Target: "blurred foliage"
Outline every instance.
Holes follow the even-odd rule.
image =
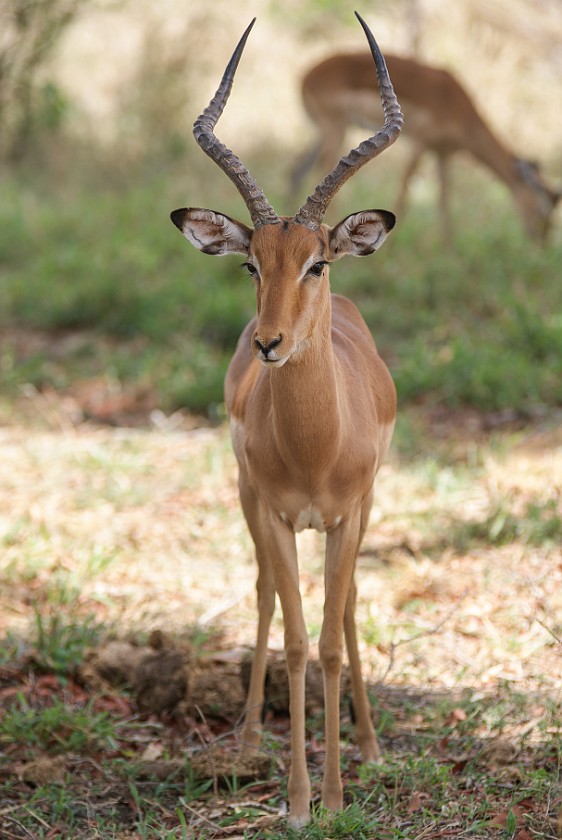
[[[362,16],[372,16],[372,10],[366,7],[362,3],[352,6],[344,0],[308,0],[307,4],[296,0],[269,0],[269,8],[273,18],[282,22],[284,27],[291,26],[304,41],[312,37],[327,36],[343,29],[356,30],[357,22],[353,11],[356,7]],[[379,0],[376,11],[378,16],[387,15],[404,18],[417,16],[418,0]]]
[[[65,96],[56,83],[44,77],[43,72],[66,27],[71,23],[83,7],[91,4],[94,0],[2,0],[0,7],[0,157],[16,163],[26,158],[33,137],[58,128],[68,106]]]
[[[123,157],[125,166],[133,166],[139,163],[157,166],[163,161],[184,159],[191,140],[191,131],[195,107],[191,103],[193,55],[185,48],[192,38],[189,25],[179,21],[172,34],[159,23],[155,23],[144,32],[141,45],[135,65],[130,69],[131,77],[128,83],[123,85],[118,96],[115,132],[115,145]]]
[[[175,206],[174,183],[184,164],[177,164],[163,183],[158,171],[139,172],[135,186],[112,185],[110,176],[94,185],[70,181],[53,193],[49,181],[25,183],[21,174],[8,183],[0,201],[0,221],[4,234],[0,242],[0,326],[6,330],[0,356],[5,388],[16,388],[24,379],[40,389],[47,386],[65,389],[75,380],[110,373],[118,382],[157,391],[158,403],[169,412],[181,406],[215,415],[222,400],[222,377],[240,331],[253,313],[254,293],[238,258],[216,260],[192,249],[169,222],[169,211]],[[523,238],[505,192],[488,186],[488,208],[460,224],[454,246],[441,246],[434,206],[417,201],[381,253],[369,258],[338,263],[332,269],[332,288],[349,295],[358,304],[392,370],[402,403],[428,401],[454,406],[470,405],[482,410],[514,409],[532,413],[539,407],[562,405],[562,287],[558,281],[562,249],[560,241],[540,250]],[[485,187],[471,169],[461,170],[463,201],[476,201]],[[229,184],[215,204],[231,215],[246,216]],[[371,206],[367,179],[350,188],[349,204]],[[53,335],[36,350],[23,339],[27,331]],[[60,337],[76,332],[91,338],[62,351]],[[380,203],[387,206],[393,178],[389,171]]]

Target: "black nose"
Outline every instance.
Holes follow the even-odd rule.
[[[265,358],[267,358],[269,354],[274,348],[280,344],[282,339],[280,335],[264,345],[257,336],[254,340],[257,348],[262,353]]]

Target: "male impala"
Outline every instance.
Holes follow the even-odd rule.
[[[432,152],[437,158],[440,187],[440,214],[443,237],[450,238],[450,225],[448,167],[450,156],[456,152],[466,151],[496,174],[509,189],[528,235],[539,240],[547,236],[553,211],[562,194],[546,186],[535,164],[518,158],[501,143],[477,111],[466,91],[449,72],[419,63],[413,59],[387,55],[386,63],[405,115],[405,132],[413,142],[413,154],[404,174],[395,210],[399,215],[404,209],[409,183],[424,152]],[[322,171],[333,163],[339,155],[346,130],[353,125],[368,128],[376,125],[380,119],[380,104],[371,83],[372,61],[368,53],[333,55],[310,69],[302,81],[302,95],[305,107],[318,132],[316,144],[303,155],[293,170],[292,189],[296,190],[307,171],[318,161]]]
[[[292,760],[288,786],[291,826],[301,827],[310,820],[310,785],[305,756],[305,676],[308,642],[300,595],[295,533],[307,527],[326,532],[325,605],[319,648],[324,680],[326,757],[321,799],[330,810],[342,808],[342,787],[339,765],[339,691],[344,632],[352,677],[357,739],[365,762],[377,760],[379,752],[361,672],[354,617],[356,593],[354,571],[357,552],[367,524],[375,476],[389,445],[395,418],[395,391],[391,378],[356,307],[347,299],[330,293],[328,264],[347,254],[364,256],[378,249],[395,223],[393,214],[378,209],[354,213],[332,228],[321,223],[330,200],[346,180],[393,142],[401,129],[402,117],[383,58],[368,27],[357,14],[367,37],[375,64],[385,117],[384,127],[338,162],[294,217],[279,217],[238,157],[217,139],[212,131],[225,106],[252,21],[233,54],[214,99],[193,126],[197,142],[234,182],[248,207],[254,228],[214,211],[194,208],[173,211],[173,222],[196,248],[208,254],[243,253],[256,288],[257,314],[243,332],[226,376],[225,395],[235,452],[239,466],[239,485],[242,507],[255,544],[258,567],[257,591],[259,616],[256,647],[242,731],[246,751],[259,747],[268,633],[277,591],[284,615],[286,664],[289,674]]]

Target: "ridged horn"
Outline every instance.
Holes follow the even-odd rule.
[[[280,221],[263,192],[237,155],[218,140],[213,130],[226,105],[231,91],[235,73],[248,37],[256,19],[254,18],[242,36],[227,66],[217,91],[209,105],[194,123],[193,132],[197,143],[203,150],[225,173],[233,182],[242,196],[250,214],[254,227],[258,228],[268,224],[275,224]]]
[[[329,204],[341,186],[363,166],[385,150],[397,139],[403,124],[403,116],[391,82],[384,58],[368,26],[359,14],[355,12],[367,38],[375,64],[379,90],[385,119],[383,128],[374,135],[349,152],[346,156],[342,157],[335,167],[318,185],[295,216],[295,221],[316,230],[322,222]]]

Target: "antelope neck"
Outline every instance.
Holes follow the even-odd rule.
[[[298,354],[298,359],[291,358],[284,366],[270,371],[271,399],[275,437],[280,451],[285,461],[299,464],[303,467],[327,463],[339,451],[340,441],[338,382],[335,358],[328,327],[327,335],[318,335],[319,331]]]

